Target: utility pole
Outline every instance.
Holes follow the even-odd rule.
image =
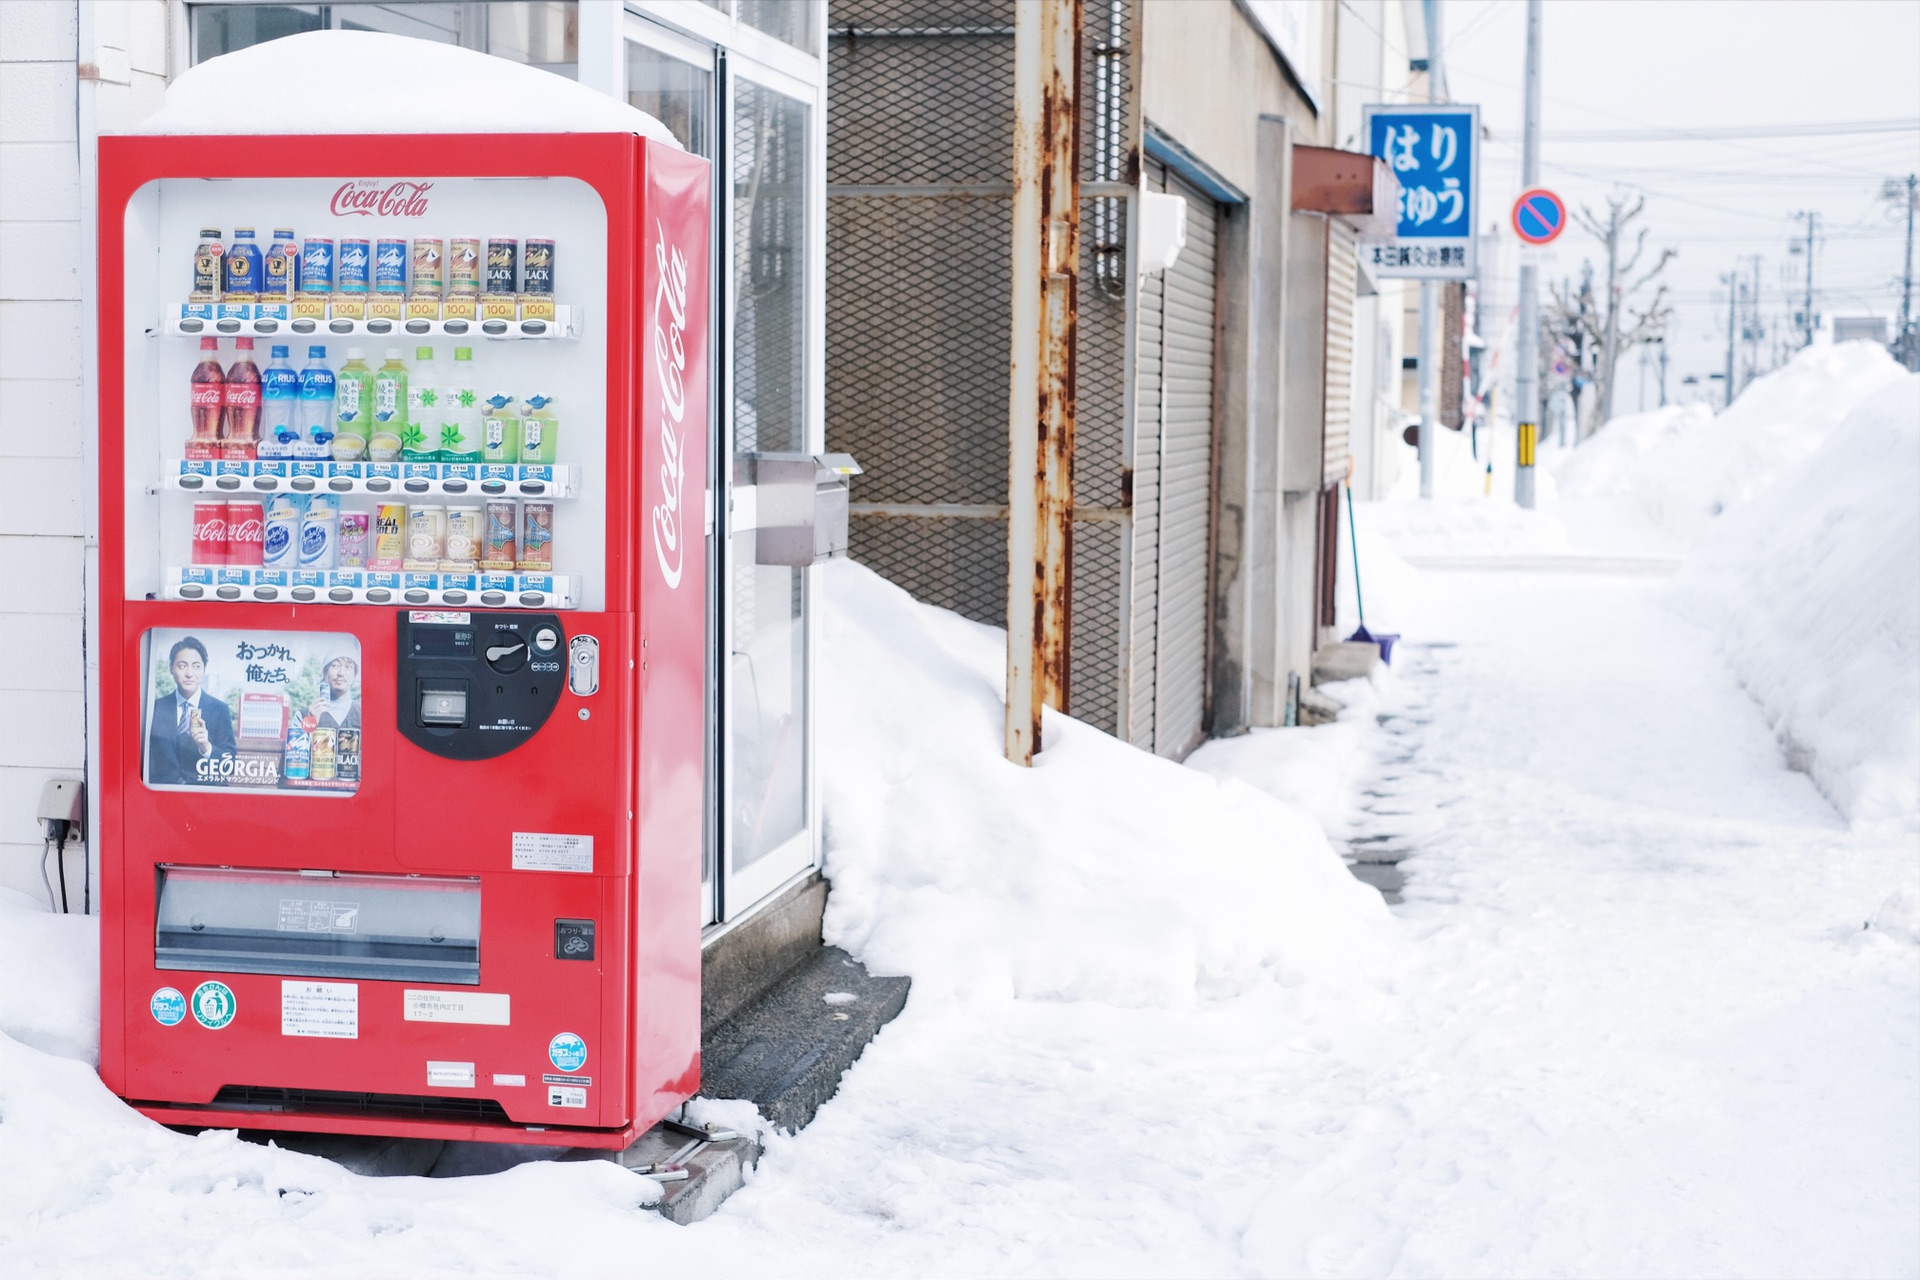
[[[1077,90],[1081,63],[1083,0],[1033,0],[1015,6],[1015,113],[1012,202],[1007,701],[1005,748],[1008,760],[1027,767],[1041,748],[1042,706],[1064,709],[1067,691],[1075,406],[1075,371],[1080,202]]]
[[[1761,315],[1761,254],[1751,255],[1752,289],[1748,299],[1746,336],[1748,345],[1748,384],[1760,375],[1760,342],[1764,326]]]
[[[1420,288],[1418,331],[1418,375],[1419,419],[1417,437],[1421,498],[1428,501],[1433,497],[1435,457],[1437,438],[1440,365],[1444,360],[1435,352],[1444,335],[1438,334],[1439,282],[1423,279]],[[1438,0],[1431,0],[1427,9],[1429,20],[1428,102],[1441,102],[1442,67],[1441,6]]]
[[[1738,330],[1736,308],[1739,286],[1737,266],[1734,272],[1721,275],[1720,280],[1727,286],[1729,293],[1728,326],[1728,341],[1724,380],[1726,398],[1725,407],[1730,407],[1737,393],[1735,378],[1735,353]]]
[[[1656,340],[1658,348],[1659,378],[1659,407],[1663,408],[1668,406],[1668,352],[1665,344],[1664,335]]]
[[[1813,345],[1816,326],[1814,311],[1814,269],[1815,238],[1819,214],[1814,211],[1802,211],[1795,214],[1794,219],[1806,222],[1805,256],[1806,260],[1806,280],[1803,319],[1804,347]]]
[[[1516,383],[1517,457],[1514,494],[1516,504],[1529,510],[1536,505],[1535,455],[1539,431],[1540,411],[1538,342],[1540,325],[1537,291],[1537,264],[1523,259],[1519,271],[1519,305]],[[1522,188],[1527,191],[1539,185],[1540,149],[1542,0],[1528,0],[1525,56]]]
[[[1916,330],[1913,309],[1914,267],[1914,233],[1916,205],[1920,203],[1920,175],[1909,174],[1905,180],[1906,235],[1900,325],[1897,343],[1900,361],[1911,371],[1920,371],[1920,330]],[[1883,193],[1886,198],[1901,199],[1900,185],[1897,180],[1889,180]]]

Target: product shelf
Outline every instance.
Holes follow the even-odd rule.
[[[355,569],[297,570],[238,567],[173,566],[165,571],[163,599],[209,602],[275,602],[419,606],[436,605],[567,610],[579,607],[580,581],[578,575],[530,573],[444,573]]]
[[[198,337],[256,337],[286,333],[304,337],[343,339],[359,337],[388,338],[441,338],[509,340],[578,339],[582,316],[580,308],[569,305],[556,306],[554,319],[437,319],[413,318],[337,319],[294,315],[291,304],[188,303],[147,333],[175,336]]]
[[[342,462],[308,459],[212,460],[172,459],[163,465],[165,489],[216,496],[290,491],[401,497],[422,496],[570,499],[577,496],[581,469],[567,465],[482,463]]]

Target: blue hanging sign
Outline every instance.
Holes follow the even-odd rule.
[[[1389,164],[1401,186],[1397,231],[1392,241],[1362,246],[1363,255],[1374,275],[1384,278],[1465,280],[1476,275],[1476,227],[1478,180],[1478,107],[1449,104],[1373,105],[1362,108],[1369,152]]]

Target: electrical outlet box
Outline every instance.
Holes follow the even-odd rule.
[[[68,821],[71,830],[77,831],[81,828],[84,812],[84,783],[81,779],[55,778],[44,782],[36,816],[41,822],[54,821]]]

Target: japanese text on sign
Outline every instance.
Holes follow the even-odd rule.
[[[1369,246],[1367,259],[1377,275],[1389,277],[1462,279],[1474,275],[1477,184],[1477,107],[1446,105],[1423,105],[1411,107],[1373,106],[1366,108],[1370,152],[1390,164],[1401,187],[1395,238],[1391,243]]]

